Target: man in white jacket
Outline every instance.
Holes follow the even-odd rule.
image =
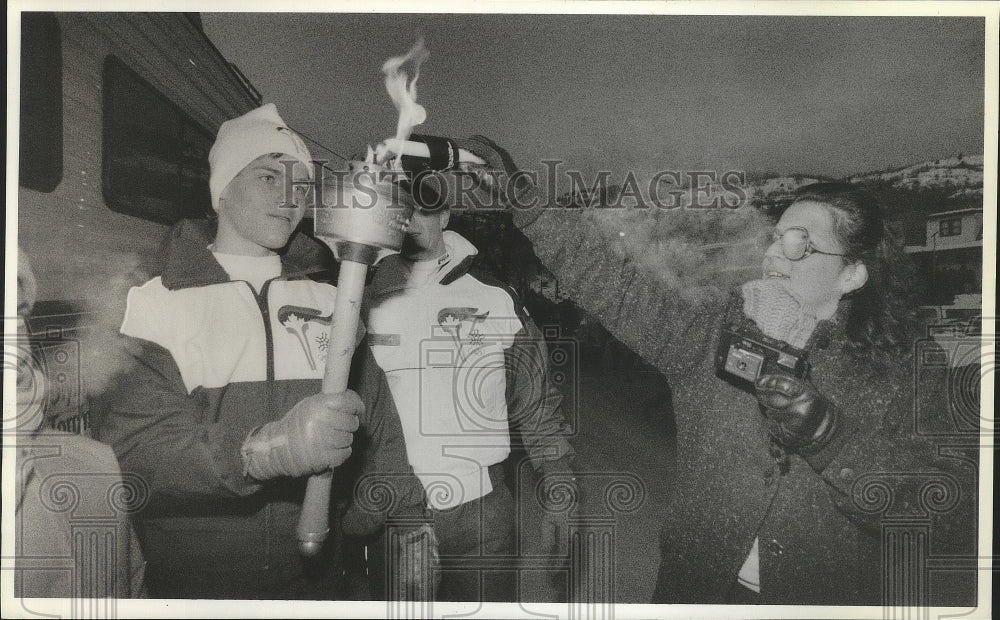
[[[409,461],[425,489],[429,515],[438,541],[443,573],[438,600],[515,600],[515,503],[504,480],[503,463],[511,453],[510,428],[518,430],[534,468],[542,475],[543,495],[575,484],[568,428],[561,410],[562,396],[548,378],[546,344],[511,288],[470,270],[478,250],[458,233],[445,231],[450,215],[446,208],[416,210],[400,255],[386,258],[369,287],[363,312],[369,332],[368,341],[377,362],[385,372],[402,424]],[[565,520],[570,507],[553,499],[545,504],[543,539],[544,548],[565,547]],[[468,562],[468,556],[480,558],[474,566]]]

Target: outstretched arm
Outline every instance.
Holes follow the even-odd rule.
[[[699,361],[714,344],[714,332],[722,318],[727,291],[710,287],[691,289],[662,278],[627,253],[601,229],[587,209],[554,205],[554,197],[543,197],[527,176],[521,174],[507,152],[488,139],[477,137],[459,141],[459,145],[488,162],[487,172],[481,172],[497,200],[509,208],[515,225],[529,240],[537,257],[559,280],[560,287],[619,340],[670,379]]]

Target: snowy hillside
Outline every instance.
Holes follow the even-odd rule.
[[[954,198],[982,196],[983,178],[983,155],[967,155],[924,162],[899,169],[854,175],[847,180],[852,182],[875,183],[887,183],[895,187],[906,189],[933,189],[938,188],[955,189],[948,197]]]
[[[924,190],[944,190],[948,200],[964,200],[981,198],[983,189],[983,155],[963,155],[930,161],[925,161],[901,168],[855,174],[844,179],[852,183],[858,183],[872,187],[915,191]],[[798,188],[824,179],[800,175],[768,175],[747,182],[748,196],[752,204],[759,207],[778,204],[789,199]]]

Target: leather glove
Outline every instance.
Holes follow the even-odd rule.
[[[756,396],[770,423],[770,434],[775,441],[786,448],[808,454],[817,452],[829,443],[837,431],[838,416],[834,407],[809,381],[782,374],[762,375],[756,383]]]
[[[538,190],[533,180],[519,169],[508,152],[490,139],[477,135],[467,139],[455,139],[456,145],[482,158],[486,163],[485,167],[475,166],[470,170],[477,176],[480,183],[494,198],[498,198],[503,206],[509,208],[513,207],[514,223],[520,228],[534,221],[542,213],[538,198]]]
[[[249,434],[243,445],[242,450],[246,475],[260,481],[282,476],[295,477],[319,473],[338,466],[350,456],[353,434],[359,427],[359,414],[364,411],[364,405],[356,392],[348,390],[339,394],[319,394],[302,399],[281,419],[262,425]]]
[[[568,557],[569,549],[569,521],[577,516],[582,499],[582,490],[572,468],[561,465],[561,461],[557,461],[550,466],[542,466],[542,477],[539,483],[538,496],[542,509],[540,548],[543,554],[550,554],[556,557]]]

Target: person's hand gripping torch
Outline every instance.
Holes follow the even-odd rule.
[[[338,172],[334,177],[326,179],[316,195],[320,202],[315,210],[314,228],[315,236],[330,247],[340,264],[337,290],[322,388],[323,393],[336,394],[346,390],[351,362],[356,346],[361,305],[367,270],[385,256],[399,252],[413,208],[410,198],[378,164],[355,161],[350,163],[347,171]],[[300,554],[312,557],[320,551],[329,531],[329,517],[328,512],[333,471],[312,476],[308,481],[297,531]]]

